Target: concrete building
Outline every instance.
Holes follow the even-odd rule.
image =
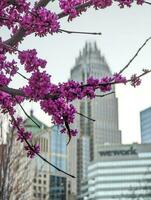
[[[33,174],[33,183],[31,184],[32,192],[32,200],[49,200],[49,184],[50,176],[49,178],[50,172],[50,166],[37,156],[32,160],[31,166],[31,170]],[[32,109],[29,116],[33,119],[27,118],[24,122],[25,129],[32,132],[33,136],[33,143],[37,143],[40,144],[40,148],[41,150],[40,154],[49,161],[50,161],[50,153],[49,149],[50,145],[50,128],[48,127],[34,116]],[[35,121],[40,127],[40,128],[34,123]]]
[[[110,145],[102,146],[99,151],[97,155],[95,160],[89,165],[88,170],[88,178],[84,185],[82,189],[83,193],[83,199],[92,200],[114,200],[112,199],[121,200],[131,200],[135,199],[140,200],[147,200],[151,199],[151,144],[133,144],[131,145]]]
[[[140,112],[140,116],[141,130],[141,143],[151,143],[151,107],[148,108]]]
[[[68,151],[69,163],[68,165],[70,174],[73,171],[77,177],[77,180],[71,180],[71,189],[74,194],[77,191],[79,195],[81,192],[81,180],[87,176],[87,167],[90,160],[94,160],[96,154],[98,150],[102,144],[121,144],[121,133],[118,128],[118,101],[114,93],[103,98],[96,98],[92,100],[86,99],[79,101],[75,100],[74,104],[76,107],[78,112],[83,114],[91,118],[97,120],[94,122],[80,115],[76,116],[73,127],[78,129],[78,137],[73,139],[69,145]],[[92,76],[98,78],[105,76],[111,76],[111,72],[105,58],[97,47],[96,43],[86,43],[82,51],[79,55],[75,62],[75,64],[71,71],[71,75],[70,79],[86,83],[87,78]],[[97,92],[97,94],[101,94],[101,92]],[[112,91],[115,91],[114,86]]]

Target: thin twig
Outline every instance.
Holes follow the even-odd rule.
[[[124,67],[124,68],[120,70],[119,74],[121,74],[127,67],[128,69],[128,67],[137,56],[138,54],[146,44],[151,38],[150,36],[142,45],[137,51],[135,54],[130,60]]]
[[[151,5],[151,2],[145,1],[143,2],[146,3],[146,4]]]
[[[15,96],[14,97],[16,101],[23,111],[26,116],[35,124],[36,124],[38,128],[41,128],[39,124],[32,119],[27,113],[21,104],[20,102],[19,104],[19,102]]]
[[[29,80],[29,79],[19,72],[16,73],[18,74],[22,77],[27,80]]]
[[[63,121],[64,119],[65,126],[67,130],[67,132],[69,139],[66,145],[68,145],[70,142],[72,137],[69,125],[67,121],[65,116],[63,116]]]
[[[74,34],[72,33],[79,34],[83,34],[96,35],[102,35],[102,33],[100,32],[90,32],[76,31],[72,31],[61,29],[59,29],[60,32],[64,32],[68,34]]]
[[[62,170],[53,164],[51,163],[45,158],[40,154],[36,152],[35,152],[33,148],[30,144],[26,139],[23,134],[23,138],[25,142],[32,151],[45,162],[56,169],[56,170],[61,172],[73,178],[74,178],[76,177],[68,173],[63,170]],[[12,116],[11,116],[13,121],[16,122],[15,118]],[[17,125],[17,129],[20,130],[20,129]]]
[[[87,2],[81,4],[75,7],[76,11],[79,11],[87,8],[91,6],[92,2],[91,1],[87,1]],[[62,12],[57,14],[59,19],[60,19],[69,15],[68,13]]]
[[[21,53],[21,51],[14,47],[7,44],[3,42],[0,42],[1,45],[5,46],[5,47],[14,51],[16,51],[20,53]]]
[[[111,93],[107,93],[102,95],[94,95],[97,97],[104,97],[114,93],[116,92],[109,92]]]
[[[92,121],[95,122],[96,120],[89,117],[81,113],[77,112],[76,111],[77,114]]]

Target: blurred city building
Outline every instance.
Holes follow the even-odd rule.
[[[151,107],[148,108],[140,112],[140,116],[141,130],[141,143],[151,143]]]
[[[96,159],[89,165],[88,170],[88,177],[83,184],[82,188],[83,194],[83,199],[92,200],[111,200],[115,199],[124,200],[131,200],[136,199],[141,200],[141,199],[145,200],[149,200],[151,197],[151,144],[133,144],[129,145],[105,145],[100,148],[96,156]]]
[[[53,126],[50,128],[40,121],[33,115],[33,111],[31,111],[30,116],[31,117],[33,121],[29,118],[26,119],[24,123],[26,129],[32,131],[33,135],[33,142],[40,144],[40,148],[41,150],[40,154],[45,158],[51,163],[62,170],[67,171],[67,157],[66,140],[67,140],[66,136],[60,133],[60,127],[56,126]],[[33,190],[32,191],[33,195],[32,200],[66,200],[68,197],[68,188],[67,179],[65,175],[57,170],[56,169],[45,162],[40,158],[37,155],[32,161],[32,168],[34,175],[33,183],[32,186]],[[35,122],[40,126],[40,130],[37,126],[34,122]]]
[[[118,127],[118,101],[115,95],[115,89],[113,85],[112,93],[104,97],[97,97],[92,100],[86,98],[80,101],[76,100],[73,104],[76,106],[77,112],[86,116],[89,118],[84,117],[78,113],[74,122],[73,127],[78,129],[78,135],[76,138],[72,139],[68,147],[68,156],[69,160],[68,165],[68,170],[70,173],[74,172],[77,179],[71,181],[71,192],[74,194],[78,193],[78,197],[80,198],[82,180],[87,177],[87,167],[90,161],[94,160],[98,150],[102,144],[121,144],[121,133]],[[86,42],[86,43],[82,51],[76,59],[75,64],[71,71],[71,75],[70,79],[73,80],[85,83],[88,78],[92,76],[96,78],[100,78],[106,76],[111,76],[111,71],[108,65],[104,56],[102,55],[95,42],[94,43]],[[96,94],[99,95],[104,94],[97,90]],[[95,122],[87,118],[97,120]]]

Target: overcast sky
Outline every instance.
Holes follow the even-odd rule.
[[[40,38],[31,36],[27,37],[22,44],[22,49],[35,48],[37,49],[40,57],[44,58],[48,61],[47,70],[52,75],[52,79],[55,83],[60,82],[67,81],[70,75],[70,69],[74,66],[75,58],[78,56],[79,52],[83,47],[86,41],[96,41],[99,49],[100,49],[102,54],[105,55],[107,61],[113,73],[114,72],[118,72],[123,66],[127,64],[130,59],[142,44],[151,34],[151,6],[147,5],[141,6],[134,6],[130,8],[121,9],[116,5],[106,9],[95,11],[91,10],[69,23],[67,22],[67,18],[61,19],[61,28],[70,30],[79,31],[102,32],[102,36],[76,35],[58,34],[50,35],[44,38]],[[140,125],[139,112],[147,107],[151,106],[151,74],[143,78],[143,82],[141,86],[135,89],[129,86],[120,86],[116,87],[117,95],[119,102],[119,127],[122,131],[123,143],[140,142]],[[131,74],[140,73],[142,68],[151,68],[151,40],[141,52],[130,66],[123,74],[129,77]],[[45,114],[40,111],[39,107],[32,104],[27,110],[31,107],[35,109],[35,115],[47,124],[51,121],[48,117],[44,118]],[[23,83],[19,78],[14,84],[17,88]],[[49,8],[57,10],[55,3],[52,6],[48,5]],[[8,38],[6,32],[2,32],[3,37]]]

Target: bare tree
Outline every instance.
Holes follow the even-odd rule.
[[[0,154],[0,199],[3,200],[24,200],[29,199],[32,194],[32,183],[34,175],[31,172],[31,161],[24,156],[23,145],[16,142],[15,131],[9,128],[7,133],[3,127],[4,119],[1,118],[1,135]],[[6,135],[7,137],[4,136]]]

